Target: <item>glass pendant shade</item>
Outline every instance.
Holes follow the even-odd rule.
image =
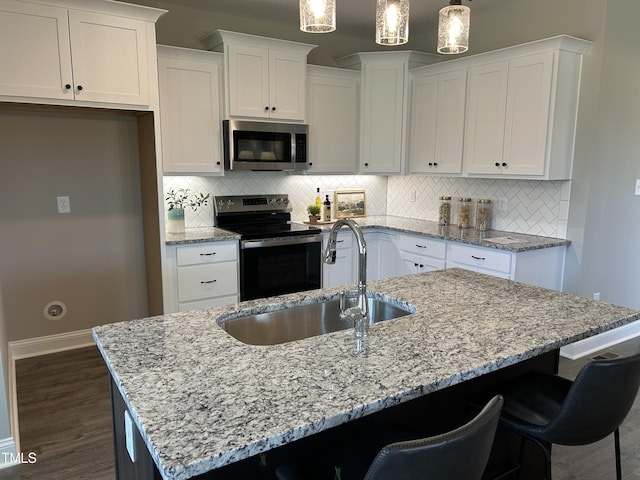
[[[377,0],[376,17],[376,43],[380,45],[387,45],[389,46],[407,44],[409,32],[409,0]]]
[[[438,42],[437,49],[438,53],[445,54],[459,54],[468,51],[468,44],[470,17],[470,8],[459,4],[453,4],[457,0],[452,0],[451,4],[441,9],[439,13]]]
[[[300,30],[309,33],[327,33],[336,30],[336,0],[300,0],[299,6],[300,14]]]

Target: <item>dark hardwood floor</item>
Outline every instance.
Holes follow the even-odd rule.
[[[113,452],[109,386],[107,369],[96,347],[85,348],[16,361],[16,378],[21,447],[24,462],[29,462],[30,454],[35,453],[35,463],[25,463],[0,470],[0,480],[113,480],[115,476]]]
[[[35,452],[37,462],[0,469],[0,480],[113,480],[115,476],[113,462],[110,404],[107,370],[96,348],[92,347],[32,358],[19,360],[16,365],[21,442],[21,449],[27,462],[29,453]],[[554,480],[607,480],[615,478],[613,438],[607,438],[595,444],[578,447],[554,446],[553,461]],[[640,480],[640,400],[637,400],[621,431],[623,474],[625,480]],[[575,361],[561,359],[560,373],[572,379],[578,371],[594,355]],[[620,355],[627,355],[640,351],[640,337],[605,350]]]

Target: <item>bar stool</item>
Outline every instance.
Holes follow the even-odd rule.
[[[551,444],[575,446],[593,443],[614,433],[616,469],[617,479],[621,480],[621,470],[619,428],[629,412],[637,395],[640,384],[640,353],[633,356],[591,361],[581,369],[574,381],[556,375],[539,372],[530,372],[490,389],[478,398],[477,404],[482,404],[484,398],[500,393],[505,400],[499,423],[538,445],[545,455],[547,480],[551,480]],[[521,462],[522,456],[524,441],[521,445]]]
[[[343,453],[345,457],[354,462],[366,462],[364,480],[386,480],[398,478],[404,480],[423,480],[427,479],[440,480],[480,480],[485,469],[491,449],[503,400],[499,395],[491,399],[476,417],[457,429],[438,435],[421,439],[395,442],[383,447],[371,462],[371,457],[365,458],[356,456],[349,458],[350,452],[358,452],[358,444],[350,443],[336,446],[335,451]],[[279,466],[276,470],[277,480],[287,480],[334,479],[333,472],[341,471],[340,460],[336,460],[330,453],[319,459],[318,464],[292,465]],[[346,470],[334,478],[345,480],[361,480],[362,476],[350,475]],[[367,442],[381,432],[363,432],[360,442]],[[331,472],[322,476],[321,472],[326,465],[331,465]],[[357,467],[349,471],[358,471]]]

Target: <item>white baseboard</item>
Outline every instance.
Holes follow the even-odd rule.
[[[636,321],[613,330],[596,335],[579,341],[561,348],[559,353],[564,357],[573,360],[589,355],[597,351],[610,347],[614,345],[631,339],[640,336],[640,321]]]
[[[14,360],[53,353],[95,345],[92,335],[91,329],[83,330],[28,339],[10,342],[8,343],[9,350]]]
[[[0,439],[0,469],[16,465],[16,459],[18,459],[17,451],[15,443],[12,437],[8,437],[10,438]]]
[[[7,393],[9,398],[8,411],[10,424],[11,434],[13,438],[14,450],[20,451],[20,443],[17,398],[16,379],[15,360],[59,352],[96,345],[90,329],[77,331],[10,342],[8,344],[8,378]]]

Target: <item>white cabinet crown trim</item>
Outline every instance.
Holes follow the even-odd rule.
[[[317,45],[303,43],[277,39],[223,30],[216,30],[202,39],[202,42],[207,50],[222,52],[225,44],[238,44],[262,48],[292,51],[306,55],[313,49],[317,47]]]

